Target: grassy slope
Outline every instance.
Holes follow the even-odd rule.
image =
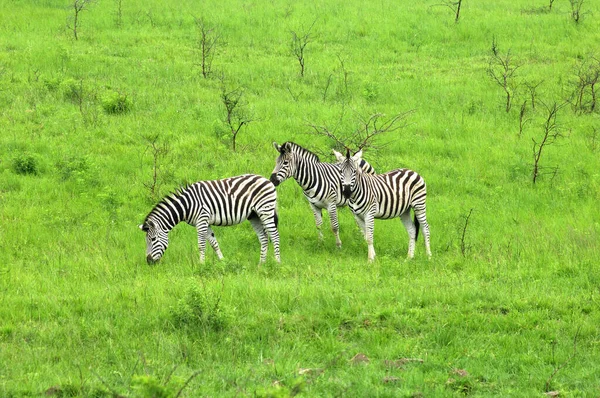
[[[138,6],[123,0],[123,29],[114,27],[116,2],[101,1],[83,14],[79,41],[74,41],[64,26],[70,11],[66,2],[15,2],[0,5],[0,253],[0,389],[3,395],[38,395],[54,385],[65,393],[100,394],[108,386],[125,395],[142,395],[153,382],[163,385],[176,365],[170,387],[176,392],[195,369],[203,370],[183,394],[228,395],[273,392],[300,386],[310,395],[450,395],[460,390],[478,395],[536,395],[544,391],[546,379],[571,356],[577,334],[576,355],[552,380],[552,387],[567,395],[597,395],[599,306],[598,235],[599,162],[592,136],[599,115],[575,116],[568,106],[558,114],[566,136],[544,153],[544,166],[560,165],[558,176],[531,185],[531,137],[539,137],[543,114],[539,106],[522,137],[518,137],[517,107],[527,96],[520,90],[512,113],[505,114],[501,92],[484,73],[493,37],[521,63],[520,79],[544,82],[537,93],[544,102],[561,101],[571,89],[574,66],[598,48],[598,5],[584,3],[589,12],[579,26],[569,20],[568,4],[559,3],[551,13],[523,12],[542,5],[530,1],[478,4],[466,2],[458,26],[444,7],[348,2],[274,3],[266,5],[233,1],[186,7],[157,1]],[[227,261],[198,265],[193,228],[182,226],[172,232],[171,245],[161,265],[148,268],[143,261],[144,241],[136,226],[153,204],[144,185],[151,177],[151,158],[143,135],[158,134],[171,150],[163,162],[163,194],[181,182],[252,172],[269,175],[275,161],[271,141],[293,140],[325,152],[330,143],[303,134],[306,121],[333,126],[345,111],[342,128],[354,129],[358,115],[416,110],[398,139],[371,159],[380,171],[406,165],[427,178],[434,259],[425,261],[420,241],[415,261],[403,262],[406,243],[400,222],[376,222],[377,263],[366,266],[366,250],[347,209],[341,211],[343,250],[337,251],[328,230],[322,243],[317,242],[312,215],[293,180],[279,187],[283,263],[256,268],[259,247],[248,224],[217,231]],[[241,86],[256,120],[240,133],[238,154],[222,136],[220,82],[200,77],[193,16],[202,16],[218,28],[226,42],[213,61],[232,87]],[[316,18],[314,41],[307,46],[307,72],[303,80],[289,51],[290,30],[305,31]],[[131,113],[110,116],[102,111],[101,99],[111,91],[125,92],[133,102]],[[37,159],[39,175],[19,175],[13,172],[14,159],[26,153]],[[80,80],[87,94],[82,110],[64,95]],[[460,251],[461,229],[469,209],[474,209],[466,237],[466,257]],[[370,364],[353,365],[349,361],[358,352],[369,356]],[[398,368],[384,361],[419,358]],[[200,321],[190,315],[192,309],[205,309]],[[346,93],[340,58],[349,77]],[[301,367],[325,370],[300,375]],[[456,374],[454,368],[468,371],[466,378]],[[390,375],[401,380],[385,382]]]

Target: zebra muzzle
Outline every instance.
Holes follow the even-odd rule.
[[[275,173],[274,173],[270,176],[270,181],[275,185],[273,186],[278,186],[280,182]]]
[[[352,190],[350,185],[343,185],[342,190],[343,196],[347,199],[349,199],[350,198],[352,194]]]
[[[154,260],[151,254],[148,254],[146,258],[147,264],[152,265],[158,262],[160,260]]]

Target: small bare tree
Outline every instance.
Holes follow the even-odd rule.
[[[96,0],[73,0],[72,6],[73,12],[72,18],[73,18],[71,28],[73,32],[75,40],[78,40],[78,29],[80,25],[80,17],[81,13],[89,8]]]
[[[384,114],[380,113],[373,114],[367,117],[359,117],[358,127],[351,133],[347,134],[336,132],[337,127],[331,130],[326,126],[320,126],[309,123],[309,126],[313,129],[308,134],[324,136],[330,139],[335,147],[341,150],[347,149],[355,152],[361,150],[380,150],[390,142],[380,143],[377,142],[383,134],[394,132],[407,126],[407,116],[414,112],[412,110],[405,112],[396,114],[388,118]]]
[[[169,148],[167,143],[159,143],[159,134],[143,137],[146,142],[146,148],[144,152],[150,151],[153,159],[152,176],[152,180],[148,183],[144,183],[144,186],[149,189],[151,198],[155,201],[159,199],[160,193],[160,188],[162,184],[160,180],[161,168],[161,162],[165,156],[169,153]]]
[[[221,36],[215,27],[211,26],[202,18],[194,18],[199,35],[197,46],[200,53],[200,64],[203,77],[206,78],[211,74],[212,68],[212,63],[218,46],[222,43]]]
[[[543,82],[543,80],[536,83],[534,82],[525,82],[524,84],[528,91],[530,96],[531,102],[531,106],[535,111],[536,105],[536,101],[537,89]]]
[[[541,139],[538,143],[535,138],[532,138],[533,144],[533,174],[532,172],[533,183],[535,184],[541,173],[540,161],[543,151],[546,147],[555,143],[558,138],[562,136],[556,121],[558,112],[564,105],[557,105],[555,101],[551,107],[544,104],[547,112],[543,125],[543,134]],[[556,173],[558,166],[552,169]]]
[[[462,4],[462,0],[445,0],[441,3],[432,5],[432,7],[435,6],[440,6],[447,7],[452,10],[453,13],[455,17],[455,23],[458,23],[460,17],[460,13]]]
[[[116,0],[116,16],[115,21],[117,28],[121,29],[123,25],[122,18],[122,0]]]
[[[511,106],[512,94],[516,86],[515,77],[515,73],[520,66],[515,64],[511,56],[510,49],[504,56],[500,55],[495,38],[492,43],[492,54],[488,63],[487,73],[503,90],[506,96],[506,112],[510,112]]]
[[[460,15],[462,0],[452,1],[449,0],[445,1],[443,5],[448,7],[454,12],[455,16],[455,23],[458,23]]]
[[[576,73],[577,80],[577,84],[574,95],[575,99],[573,105],[575,111],[584,112],[594,112],[596,108],[596,101],[597,97],[596,86],[600,79],[600,60],[592,56],[590,59],[584,59],[579,66]]]
[[[473,212],[474,208],[471,208],[469,212],[465,217],[464,226],[463,224],[460,241],[460,245],[461,253],[463,257],[466,257],[466,253],[469,246],[466,245],[466,235],[468,227],[469,221]]]
[[[292,37],[291,47],[292,53],[298,61],[300,66],[300,73],[301,77],[304,77],[305,67],[305,49],[308,44],[312,38],[311,32],[316,22],[316,19],[307,31],[299,34],[295,31],[291,31]]]
[[[550,11],[552,10],[553,4],[555,0],[549,0],[549,4],[548,9]]]
[[[527,101],[525,100],[521,106],[520,112],[519,115],[519,138],[521,137],[526,123],[530,121],[530,119],[526,118],[526,109]]]
[[[571,9],[571,16],[573,20],[575,23],[579,23],[581,19],[582,15],[582,14],[581,10],[584,2],[584,0],[568,0],[570,1]]]
[[[241,88],[236,88],[232,90],[227,89],[223,79],[222,81],[221,99],[225,109],[225,116],[224,121],[231,135],[232,143],[232,148],[235,153],[236,149],[236,140],[239,133],[243,126],[248,124],[253,121],[252,116],[247,112],[246,105],[242,100],[244,92]]]

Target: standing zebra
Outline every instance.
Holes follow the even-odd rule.
[[[201,181],[184,187],[162,199],[147,216],[140,228],[146,232],[147,253],[147,262],[151,264],[160,260],[168,245],[168,233],[174,226],[183,221],[197,228],[199,253],[200,261],[204,263],[206,242],[207,238],[219,259],[224,258],[210,225],[225,226],[233,225],[249,220],[259,239],[261,245],[260,264],[266,260],[269,237],[273,244],[276,262],[280,261],[278,223],[276,207],[276,190],[272,183],[262,176],[247,174],[219,180]]]
[[[348,201],[342,194],[342,189],[340,179],[340,169],[338,164],[320,162],[317,155],[299,145],[292,142],[286,142],[280,146],[274,142],[274,147],[280,154],[276,161],[276,165],[270,178],[271,182],[276,186],[292,176],[302,189],[311,206],[319,234],[319,238],[323,238],[321,229],[322,223],[322,209],[326,209],[330,218],[331,228],[336,238],[337,247],[341,247],[342,243],[339,236],[339,227],[337,213],[337,208],[347,205]],[[366,161],[361,159],[360,166],[364,173],[374,173],[373,167]]]
[[[368,261],[373,261],[375,257],[375,252],[373,244],[374,219],[388,219],[400,217],[409,235],[408,259],[414,256],[415,243],[418,236],[419,226],[422,224],[427,255],[431,258],[429,227],[426,218],[426,184],[422,177],[414,171],[407,169],[397,169],[383,174],[371,175],[363,173],[360,167],[362,151],[357,152],[354,156],[350,157],[349,150],[345,156],[334,150],[335,155],[340,164],[340,173],[344,196],[349,198],[349,206],[353,213],[357,223],[361,229],[368,245]],[[414,212],[414,224],[410,217],[410,207]]]

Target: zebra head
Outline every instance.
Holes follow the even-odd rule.
[[[354,156],[350,156],[349,150],[347,150],[346,156],[334,150],[332,150],[340,166],[340,173],[343,196],[347,199],[351,197],[356,188],[356,177],[362,168],[360,166],[362,158],[362,150],[358,151]]]
[[[273,142],[273,146],[280,154],[276,160],[276,165],[271,175],[270,180],[277,187],[279,184],[292,176],[296,167],[294,159],[294,155],[291,150],[291,146],[287,142],[280,146],[275,142]]]
[[[140,229],[146,233],[146,243],[147,247],[146,252],[146,259],[148,264],[153,264],[159,261],[163,255],[168,245],[168,234],[158,223],[151,219],[147,219],[144,224],[140,225]]]

